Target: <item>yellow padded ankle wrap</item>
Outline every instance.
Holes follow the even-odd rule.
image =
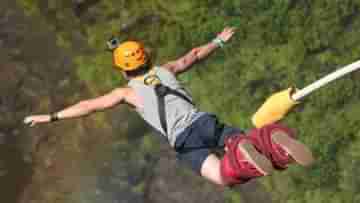
[[[258,110],[253,116],[252,119],[253,124],[258,128],[260,128],[268,124],[271,124],[282,119],[290,110],[293,106],[299,103],[299,102],[293,100],[291,97],[295,90],[294,88],[288,88],[288,89],[281,91],[270,96],[265,102]]]

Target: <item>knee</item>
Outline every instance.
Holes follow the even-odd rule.
[[[224,166],[223,161],[219,160],[215,155],[211,155],[206,158],[206,159],[202,165],[200,172],[201,176],[207,179],[216,185],[222,187],[231,186],[233,181],[229,181],[229,178],[226,178],[229,176],[230,172],[229,170],[223,168]]]

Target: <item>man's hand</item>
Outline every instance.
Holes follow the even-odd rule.
[[[186,71],[189,70],[192,65],[208,56],[216,49],[220,46],[224,46],[222,45],[231,39],[230,38],[234,35],[235,31],[235,27],[225,27],[222,32],[220,32],[214,40],[204,45],[197,47],[194,48],[188,52],[188,53],[174,61],[171,61],[161,66],[176,74],[178,74]]]
[[[224,42],[226,42],[231,39],[231,38],[234,34],[236,29],[235,27],[225,27],[223,31],[217,35],[217,38],[221,39]]]
[[[50,115],[30,115],[32,116],[28,116],[24,119],[24,123],[30,125],[28,126],[32,127],[39,123],[45,123],[50,122]]]

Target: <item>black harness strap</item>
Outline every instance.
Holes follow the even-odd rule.
[[[169,87],[165,85],[161,84],[161,82],[157,75],[148,75],[148,76],[144,78],[144,83],[147,85],[153,85],[154,87],[155,93],[157,97],[158,107],[159,116],[162,129],[167,135],[167,124],[166,117],[165,100],[165,96],[170,94],[178,97],[184,100],[193,105],[195,105],[194,104],[191,99],[186,96],[182,93]]]
[[[167,134],[167,126],[166,115],[165,100],[165,96],[170,94],[173,95],[174,95],[184,100],[193,105],[195,105],[194,104],[191,99],[186,96],[182,93],[176,90],[172,89],[171,88],[160,83],[160,84],[155,85],[155,87],[154,89],[157,96],[158,106],[158,107],[160,122],[164,132]]]
[[[161,88],[165,88],[165,86],[158,84],[159,85],[155,86],[155,89],[154,89],[157,96],[158,107],[158,111],[161,125],[163,130],[166,135],[167,133],[167,124],[166,117],[165,102],[166,90],[161,90]]]

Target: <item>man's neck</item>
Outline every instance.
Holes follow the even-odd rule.
[[[132,78],[130,79],[140,81],[144,81],[144,80],[146,76],[151,74],[155,74],[155,69],[153,66],[149,71],[142,75]]]

